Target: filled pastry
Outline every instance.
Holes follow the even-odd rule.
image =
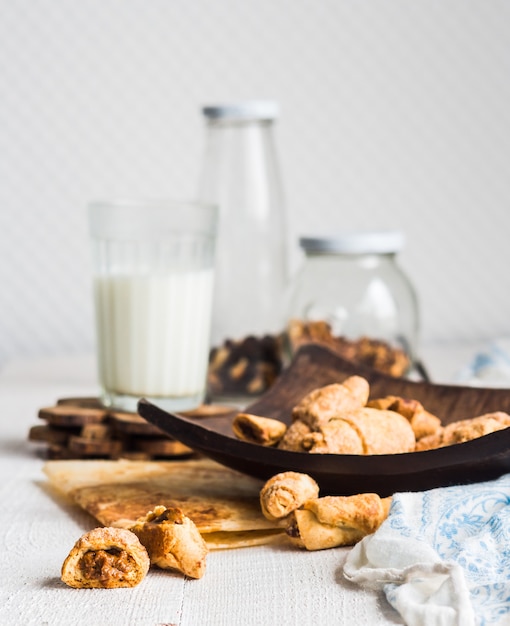
[[[290,424],[281,440],[278,444],[278,448],[283,450],[303,452],[302,441],[305,436],[312,432],[312,429],[304,422],[298,419]]]
[[[273,419],[240,412],[234,419],[232,425],[234,434],[241,440],[266,446],[273,446],[281,440],[287,429],[286,425],[281,421]]]
[[[314,390],[308,394],[293,408],[292,415],[293,420],[300,420],[309,426],[312,430],[347,411],[352,411],[362,407],[366,404],[369,394],[369,384],[367,380],[359,376],[351,376],[342,383],[328,385]]]
[[[436,433],[441,426],[441,422],[439,418],[427,411],[419,401],[390,395],[385,397],[372,400],[367,403],[367,407],[378,409],[395,411],[408,419],[414,432],[416,441],[426,436]]]
[[[340,419],[334,419],[329,422],[321,426],[318,430],[308,433],[302,437],[300,444],[302,451],[318,454],[355,454],[360,455],[364,453],[364,449],[362,440],[357,430],[347,421]]]
[[[300,429],[301,439],[294,441],[294,450],[313,453],[346,454],[368,455],[404,453],[414,451],[416,442],[413,430],[408,420],[397,412],[366,407],[362,407],[355,410],[344,412],[317,427],[315,430]]]
[[[347,546],[355,544],[368,534],[375,532],[387,516],[391,502],[391,497],[381,499],[376,493],[366,493],[352,496],[329,496],[308,500],[301,508],[294,511],[291,516],[289,525],[286,532],[293,543],[299,547],[309,550],[319,550],[342,546]]]
[[[260,502],[262,512],[266,518],[272,521],[282,519],[286,517],[305,502],[312,498],[317,498],[319,494],[319,487],[315,480],[306,474],[288,471],[275,475],[265,483],[260,493]]]
[[[433,434],[423,438],[416,443],[416,451],[423,451],[452,445],[469,441],[506,428],[510,426],[510,415],[504,412],[499,411],[472,418],[453,422],[439,429]]]
[[[62,581],[71,587],[80,588],[108,588],[133,587],[139,584],[148,572],[150,565],[149,555],[134,533],[124,529],[104,527],[96,528],[85,534],[76,542],[63,564],[61,574]]]
[[[147,549],[151,563],[163,569],[175,569],[192,578],[201,578],[205,572],[208,549],[205,542],[193,521],[184,515],[180,508],[167,508],[163,506],[157,506],[145,516],[139,519],[131,529]]]
[[[306,474],[288,471],[275,475],[265,483],[260,492],[261,509],[266,518],[273,520],[280,520],[286,529],[286,534],[296,546],[310,550],[319,550],[336,547],[353,545],[367,535],[375,532],[388,515],[392,497],[382,498],[374,493],[364,493],[352,496],[331,496],[319,497],[319,486],[313,478]]]

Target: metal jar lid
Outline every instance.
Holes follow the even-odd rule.
[[[300,245],[306,253],[315,254],[393,254],[399,252],[403,247],[405,238],[402,232],[398,231],[361,231],[357,232],[346,233],[333,237],[302,237],[298,240]]]
[[[204,106],[202,109],[204,116],[210,119],[220,120],[272,120],[278,117],[279,113],[279,107],[277,102],[271,101],[246,101],[230,103]]]

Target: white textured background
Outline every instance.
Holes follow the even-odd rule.
[[[467,340],[510,335],[510,280],[508,276],[510,217],[510,2],[503,0],[71,0],[0,0],[0,364],[15,356],[91,351],[93,336],[85,205],[93,197],[115,195],[194,196],[201,161],[204,136],[200,108],[203,103],[246,98],[275,98],[283,109],[276,134],[293,231],[297,234],[369,227],[402,228],[409,242],[400,260],[420,292],[424,341]]]

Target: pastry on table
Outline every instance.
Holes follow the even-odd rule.
[[[85,534],[76,542],[63,564],[61,574],[62,581],[73,588],[108,588],[133,587],[139,584],[148,572],[150,565],[148,553],[135,534],[125,529],[104,527],[96,528]]]
[[[306,474],[289,471],[277,474],[267,481],[261,490],[260,495],[261,510],[266,518],[272,521],[286,518],[291,513],[309,499],[317,498],[319,494],[319,487],[315,480]]]
[[[167,508],[163,506],[157,506],[145,516],[139,519],[131,529],[147,549],[151,563],[163,569],[172,569],[177,570],[192,578],[201,578],[205,572],[208,547],[193,521],[184,515],[180,508]]]
[[[315,480],[307,474],[288,471],[275,475],[265,483],[260,492],[260,503],[263,514],[269,519],[279,520],[285,524],[287,535],[296,546],[310,550],[318,550],[355,544],[365,536],[375,532],[388,515],[392,497],[382,498],[374,493],[364,493],[352,496],[331,496],[319,497],[319,487]]]
[[[296,546],[309,550],[319,550],[342,546],[349,546],[355,544],[367,535],[375,532],[388,515],[392,497],[380,498],[376,493],[364,493],[352,496],[329,496],[308,500],[301,508],[294,511],[290,518],[290,523],[287,529],[287,534]]]

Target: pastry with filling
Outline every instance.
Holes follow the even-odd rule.
[[[252,443],[267,446],[272,446],[277,444],[283,437],[287,429],[287,425],[278,420],[245,413],[240,413],[234,418],[232,426],[234,434],[238,439]]]
[[[63,564],[61,574],[61,578],[64,583],[75,588],[110,588],[133,587],[139,584],[148,572],[150,565],[149,557],[146,550],[135,534],[125,529],[104,527],[96,528],[85,534],[76,542]]]
[[[131,530],[136,535],[147,550],[152,564],[164,569],[170,569],[177,570],[192,578],[201,578],[205,572],[208,547],[193,521],[184,515],[180,508],[167,508],[163,506],[156,506],[153,511],[138,520]]]
[[[370,455],[383,454],[393,454],[414,451],[416,442],[413,430],[408,420],[397,412],[364,407],[355,411],[347,412],[323,425],[316,431],[305,435],[302,442],[303,449],[311,453],[354,454]]]
[[[278,444],[279,449],[298,452],[303,452],[307,451],[303,447],[302,443],[305,436],[312,432],[312,429],[304,422],[298,419],[290,424],[281,440]]]
[[[289,471],[277,474],[267,481],[261,490],[260,495],[260,502],[262,512],[267,519],[272,521],[284,519],[291,513],[309,499],[317,498],[319,494],[319,487],[315,480],[306,474]]]
[[[301,508],[294,511],[289,519],[290,523],[286,531],[293,544],[311,551],[353,545],[367,535],[376,531],[388,515],[392,497],[381,499],[376,493],[365,493],[352,496],[327,496],[320,498],[308,500]]]
[[[380,410],[364,407],[359,410],[343,414],[340,418],[351,425],[358,433],[362,442],[363,454],[367,455],[384,454],[396,454],[414,451],[416,442],[413,430],[408,420],[398,413],[387,410]]]
[[[453,422],[442,428],[434,434],[423,438],[416,443],[416,451],[424,451],[466,442],[506,428],[510,426],[510,415],[504,412],[499,411],[472,418]]]
[[[323,424],[347,411],[353,411],[364,406],[368,400],[369,392],[369,385],[367,380],[359,376],[351,376],[342,383],[329,385],[313,390],[308,394],[293,408],[292,415],[293,420],[300,420],[306,423],[313,431]]]
[[[415,434],[416,441],[417,440],[435,433],[441,428],[441,422],[439,418],[427,411],[419,401],[390,395],[385,397],[372,400],[367,403],[368,407],[384,410],[392,410],[402,415],[408,419]]]
[[[333,419],[322,426],[318,430],[305,435],[301,442],[301,446],[304,451],[316,454],[353,454],[360,455],[364,453],[363,442],[357,430],[348,422],[341,419]]]

